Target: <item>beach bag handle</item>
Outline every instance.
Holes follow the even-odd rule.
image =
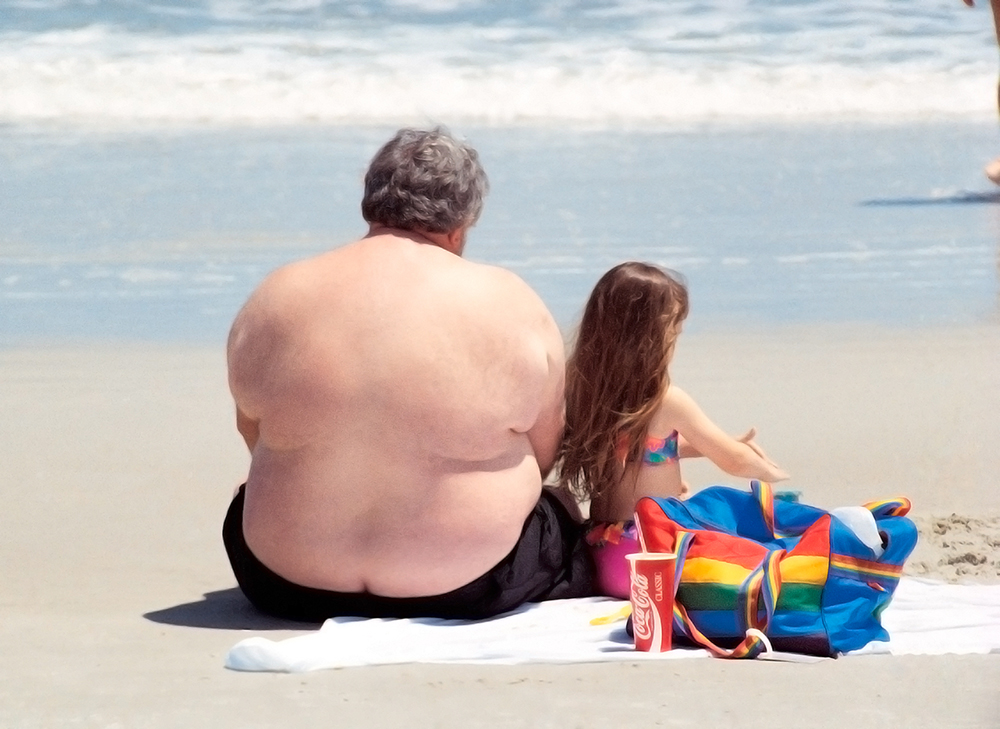
[[[892,499],[875,501],[864,503],[863,507],[871,511],[875,519],[887,517],[898,517],[905,516],[910,510],[912,505],[910,500],[904,497],[897,497]]]
[[[767,482],[754,479],[750,483],[750,488],[753,495],[760,507],[763,520],[766,528],[771,537],[776,539],[782,536],[800,535],[804,531],[805,527],[790,530],[786,529],[776,529],[775,518],[775,501],[772,486]],[[909,499],[902,497],[896,497],[892,499],[873,501],[863,504],[863,508],[868,509],[876,520],[880,518],[905,516],[910,510],[912,505]]]
[[[731,649],[724,649],[713,642],[699,630],[690,619],[684,606],[674,599],[673,622],[675,631],[686,636],[693,642],[707,649],[715,656],[725,658],[753,658],[770,649],[766,633],[774,613],[781,587],[779,564],[785,553],[784,549],[771,550],[761,564],[744,580],[739,589],[737,603],[737,616],[745,636],[741,643]],[[676,535],[675,550],[674,595],[676,596],[688,551],[695,537],[692,532],[678,531]]]
[[[751,492],[760,505],[762,516],[766,527],[771,537],[775,538],[774,499],[773,489],[769,483],[755,479],[750,482]]]

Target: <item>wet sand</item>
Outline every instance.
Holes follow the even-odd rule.
[[[851,657],[816,665],[726,662],[708,659],[651,664],[500,667],[416,665],[330,671],[304,675],[248,675],[224,670],[222,657],[236,641],[251,634],[288,637],[303,628],[255,614],[235,588],[218,533],[228,500],[247,470],[248,458],[233,425],[221,348],[110,344],[102,347],[0,350],[0,436],[5,458],[0,483],[0,638],[5,659],[0,666],[0,727],[41,727],[500,726],[714,726],[995,727],[1000,710],[1000,656]],[[922,538],[907,571],[949,580],[1000,581],[997,544],[1000,527],[1000,382],[1000,328],[993,326],[906,330],[840,325],[759,332],[684,334],[672,374],[720,425],[735,433],[755,424],[761,444],[794,478],[782,487],[801,491],[803,501],[829,507],[902,494],[912,499]],[[693,486],[732,482],[702,463],[685,470]]]

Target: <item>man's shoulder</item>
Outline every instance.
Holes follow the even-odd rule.
[[[292,306],[301,302],[317,289],[317,283],[322,277],[322,269],[329,265],[326,259],[329,254],[291,262],[281,266],[267,274],[251,295],[248,303],[270,308]]]
[[[230,334],[230,347],[237,341],[247,337],[274,336],[294,321],[309,297],[312,276],[308,262],[302,261],[284,265],[268,274],[251,294],[235,318]]]
[[[490,264],[466,261],[458,273],[464,280],[467,287],[481,296],[495,299],[498,305],[505,303],[511,313],[527,310],[536,314],[539,309],[547,310],[540,296],[520,277],[514,272],[502,267]]]

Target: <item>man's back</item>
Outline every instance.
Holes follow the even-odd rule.
[[[485,573],[512,549],[541,490],[541,471],[550,468],[561,425],[562,345],[554,323],[537,296],[512,274],[468,262],[438,247],[398,232],[374,237],[278,271],[262,284],[235,322],[230,342],[230,380],[238,410],[259,429],[247,486],[244,522],[247,544],[260,561],[285,578],[303,586],[393,596],[433,595],[454,589]]]

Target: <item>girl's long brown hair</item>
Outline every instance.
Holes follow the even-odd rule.
[[[680,326],[688,313],[688,293],[680,275],[646,263],[628,262],[612,268],[598,281],[587,303],[577,337],[575,349],[567,364],[566,395],[566,428],[561,450],[561,484],[569,486],[579,499],[593,498],[612,486],[620,476],[623,465],[616,453],[620,443],[627,444],[626,462],[638,461],[644,448],[647,430],[669,384],[668,367]]]

